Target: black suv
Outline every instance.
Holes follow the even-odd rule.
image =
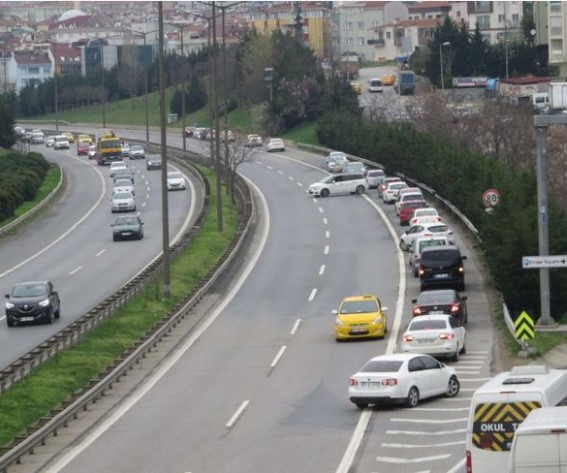
[[[447,288],[454,288],[459,291],[464,291],[465,287],[464,270],[463,261],[467,256],[462,256],[458,247],[453,245],[446,245],[442,246],[433,246],[427,247],[422,250],[419,269],[419,274],[422,292],[430,287]]]
[[[48,281],[33,281],[19,283],[15,285],[11,293],[4,296],[9,300],[6,303],[6,319],[8,327],[13,327],[15,323],[38,322],[52,323],[55,318],[60,318],[60,301],[58,293],[54,289],[52,282]]]

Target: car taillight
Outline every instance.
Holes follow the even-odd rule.
[[[403,334],[402,341],[406,342],[410,342],[414,341],[414,337],[411,335],[404,335]]]
[[[451,306],[451,310],[452,314],[454,312],[458,312],[459,310],[459,305],[457,304],[452,304]]]
[[[466,472],[468,473],[472,473],[472,462],[471,453],[468,449],[466,452]]]
[[[422,266],[420,266],[418,272],[420,276],[424,275],[425,272]]]
[[[441,333],[439,336],[440,339],[443,340],[451,340],[454,338],[454,334],[452,333]]]
[[[384,386],[394,386],[398,384],[397,379],[393,378],[389,378],[381,381],[381,384]]]
[[[413,312],[414,315],[421,315],[422,312],[420,307],[418,306],[416,307],[414,307]]]
[[[353,378],[350,378],[349,383],[350,386],[358,386],[358,384],[359,384],[357,380]]]
[[[464,268],[463,266],[459,266],[458,269],[459,272],[462,273],[464,272]]]

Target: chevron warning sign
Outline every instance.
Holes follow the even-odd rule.
[[[533,339],[535,335],[534,326],[534,321],[527,312],[523,311],[519,315],[514,322],[515,330],[515,335],[517,339],[524,340]]]

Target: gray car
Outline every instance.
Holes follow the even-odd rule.
[[[129,179],[117,179],[114,183],[113,194],[128,192],[133,193],[131,194],[135,196],[135,189],[133,184],[131,180]]]
[[[145,151],[142,145],[132,145],[130,148],[130,159],[144,159],[145,157]]]
[[[135,198],[133,194],[129,192],[122,192],[120,193],[116,193],[112,196],[111,201],[111,209],[112,213],[119,212],[131,212],[136,211],[136,203]]]
[[[146,162],[146,169],[149,170],[157,170],[161,169],[162,165],[162,162],[161,155],[156,154],[152,154],[147,157]]]
[[[369,186],[369,188],[378,188],[378,187],[383,181],[385,177],[385,173],[383,170],[379,169],[371,169],[367,171],[366,175],[366,179]]]

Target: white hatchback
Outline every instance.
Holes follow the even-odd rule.
[[[276,138],[271,138],[267,144],[266,148],[268,152],[279,151],[285,151],[285,145],[282,139]]]
[[[458,361],[460,354],[466,352],[466,332],[461,320],[449,314],[435,314],[433,315],[423,315],[415,316],[402,336],[400,347],[400,351],[406,353],[422,353],[437,357],[448,357],[453,361]]]
[[[308,194],[314,197],[326,197],[331,195],[346,194],[362,194],[368,189],[368,185],[363,175],[358,173],[343,173],[345,174],[332,175],[325,178],[320,181],[310,185],[307,190]]]
[[[416,238],[423,237],[447,237],[450,244],[454,243],[453,233],[445,223],[429,223],[421,225],[420,224],[411,226],[408,230],[403,233],[400,238],[399,247],[402,251],[408,251]]]
[[[122,169],[129,169],[124,161],[116,161],[111,163],[110,162],[109,174],[110,172],[110,177],[114,177],[115,174],[117,170]]]
[[[442,218],[439,216],[438,212],[435,208],[431,207],[421,208],[415,210],[411,219],[410,218],[409,226],[414,225],[418,223],[438,223],[442,222]]]
[[[360,409],[364,408],[371,404],[378,405],[394,403],[401,403],[409,407],[416,407],[421,399],[442,395],[449,397],[454,397],[459,393],[460,385],[456,372],[453,368],[449,367],[430,356],[425,354],[399,353],[401,354],[381,355],[373,358],[366,362],[359,371],[350,377],[348,391],[350,400]]]
[[[409,187],[406,182],[400,181],[396,181],[388,184],[382,193],[382,198],[385,203],[392,203],[396,200],[399,190]]]

